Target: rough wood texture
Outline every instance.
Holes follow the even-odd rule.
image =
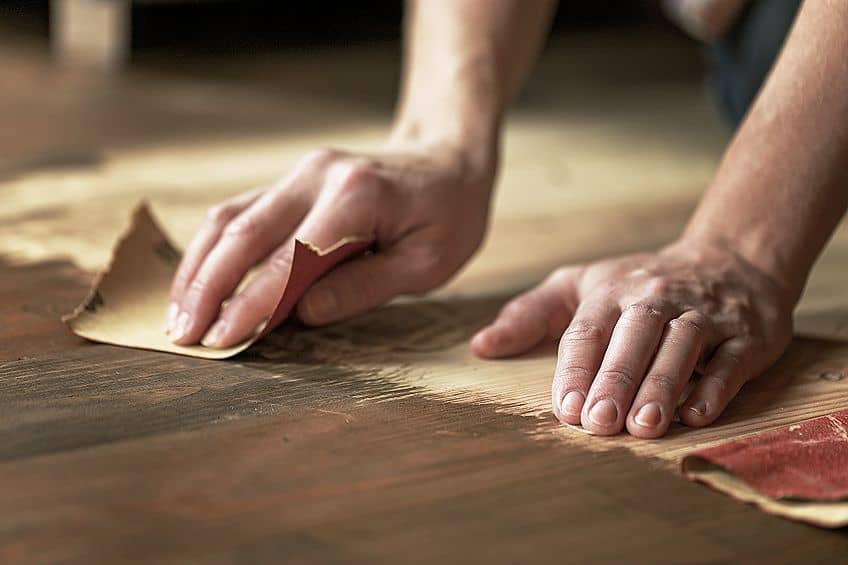
[[[548,409],[552,351],[543,349],[522,359],[492,363],[471,358],[465,345],[468,335],[492,316],[507,297],[561,263],[657,245],[675,236],[708,180],[724,138],[691,73],[674,64],[698,58],[678,43],[647,43],[637,52],[631,39],[615,39],[607,53],[592,36],[551,50],[511,126],[491,237],[473,265],[446,289],[422,302],[406,302],[329,329],[277,333],[233,361],[217,362],[90,344],[69,335],[57,319],[76,305],[138,198],[148,196],[181,242],[191,235],[207,206],[230,194],[273,179],[313,145],[369,146],[378,141],[386,121],[392,79],[385,52],[364,51],[361,59],[274,57],[261,61],[195,61],[191,72],[170,65],[171,77],[143,71],[114,79],[52,74],[35,59],[0,49],[0,59],[19,80],[0,103],[21,138],[2,142],[0,238],[0,562],[153,562],[480,561],[840,562],[848,552],[848,531],[822,531],[769,516],[687,481],[672,470],[677,460],[692,449],[845,407],[848,390],[848,345],[798,338],[776,368],[748,387],[715,427],[696,432],[676,427],[667,440],[595,439],[555,424]],[[829,317],[844,307],[845,232],[840,233],[812,285],[808,304]],[[373,77],[357,92],[338,86],[364,76]],[[597,69],[628,69],[608,81]],[[671,61],[659,76],[654,69],[658,60]],[[68,86],[61,103],[54,91]]]

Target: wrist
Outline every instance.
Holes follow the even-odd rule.
[[[718,253],[756,270],[763,278],[767,279],[789,306],[793,307],[799,300],[805,286],[808,270],[794,264],[784,256],[780,243],[760,233],[754,228],[740,234],[712,230],[707,227],[690,224],[680,238],[666,248],[669,249],[684,249],[694,253],[707,255]]]
[[[427,120],[408,115],[397,119],[385,144],[392,151],[426,153],[435,157],[443,157],[450,160],[462,169],[467,178],[492,181],[498,168],[500,148],[499,126],[494,119],[482,117],[478,120],[463,121],[460,126],[458,120],[451,123],[446,123],[437,117]]]
[[[496,169],[499,150],[500,134],[504,103],[491,56],[468,57],[438,66],[436,71],[425,72],[421,69],[411,75],[403,86],[389,140],[390,145],[401,146],[423,146],[449,148],[464,158],[474,170],[481,172]]]

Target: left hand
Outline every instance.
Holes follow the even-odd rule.
[[[713,422],[748,380],[760,374],[778,359],[791,340],[795,294],[731,250],[720,246],[678,242],[655,253],[635,254],[584,265],[560,268],[535,288],[508,303],[493,323],[479,332],[472,341],[473,352],[484,357],[501,357],[523,353],[547,339],[561,338],[552,391],[553,412],[561,422],[581,425],[590,433],[613,436],[626,428],[634,437],[655,438],[665,434],[689,380],[696,371],[703,375],[678,412],[685,425],[700,427]]]

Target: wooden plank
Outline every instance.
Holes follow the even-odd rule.
[[[487,362],[470,357],[465,341],[514,291],[533,283],[558,264],[659,245],[676,235],[714,169],[723,138],[696,84],[636,84],[611,97],[608,82],[588,82],[604,70],[578,57],[599,50],[595,39],[548,63],[560,77],[528,92],[544,115],[520,114],[510,127],[491,236],[475,261],[449,288],[425,301],[400,304],[327,329],[274,334],[249,354],[221,363],[88,344],[70,336],[57,320],[81,298],[93,273],[108,260],[110,247],[138,198],[150,197],[183,242],[192,234],[207,205],[283,174],[307,150],[316,146],[372,147],[385,131],[366,92],[358,104],[337,95],[345,84],[365,72],[374,91],[389,90],[388,58],[373,51],[353,72],[346,58],[235,60],[228,76],[218,58],[189,78],[149,74],[106,81],[81,74],[61,77],[11,60],[16,89],[4,100],[21,138],[2,146],[31,165],[11,167],[1,184],[5,204],[0,213],[0,561],[5,562],[328,562],[475,560],[494,561],[839,562],[848,551],[848,532],[825,532],[774,518],[685,481],[671,470],[681,455],[696,447],[820,413],[845,401],[848,352],[843,344],[798,338],[778,366],[746,389],[716,426],[698,432],[677,427],[661,442],[592,438],[556,424],[548,410],[553,351],[542,349],[518,360]],[[812,312],[831,315],[844,307],[845,233],[843,229],[810,286]],[[667,43],[659,43],[645,67],[657,75],[657,54],[670,54]],[[54,153],[41,154],[49,136]],[[610,81],[622,65],[609,64]]]
[[[91,282],[91,275],[82,272],[67,261],[58,260],[12,267],[11,262],[0,255],[0,342],[0,361],[25,357],[33,354],[67,350],[78,346],[82,341],[66,331],[60,320],[62,314],[68,312],[84,293]]]
[[[828,560],[848,550],[848,538],[780,521],[701,489],[629,452],[626,438],[595,453],[596,440],[562,429],[547,412],[530,409],[547,396],[546,357],[503,364],[509,371],[488,375],[498,386],[488,390],[469,390],[468,367],[454,358],[467,330],[493,311],[495,301],[478,301],[464,307],[458,303],[398,306],[346,327],[278,335],[236,362],[215,362],[97,345],[7,362],[0,366],[0,555],[3,561],[115,561],[130,553],[139,560],[244,559],[271,560],[282,553],[306,560],[400,559],[413,547],[420,560],[434,560],[469,551],[496,562],[568,554],[577,559],[625,559],[634,552],[649,551],[656,562],[679,562],[683,551],[697,554],[699,560],[761,559],[778,554],[788,562],[812,555]],[[823,367],[821,343],[798,343],[783,369],[785,375]],[[427,328],[447,337],[435,350],[414,337]],[[654,553],[667,544],[669,527],[677,532],[669,553]],[[609,544],[598,541],[622,531],[630,534]],[[433,355],[446,356],[445,367],[433,366]],[[718,434],[737,434],[738,429],[718,426]],[[670,443],[679,446],[685,430],[679,429]],[[738,425],[752,414],[730,416]],[[747,397],[761,402],[762,392]]]
[[[489,402],[447,403],[407,391],[384,394],[381,402],[358,400],[374,396],[373,383],[343,375],[276,384],[270,378],[262,381],[271,397],[277,396],[276,414],[254,417],[248,415],[187,431],[155,434],[76,448],[68,446],[49,455],[22,458],[0,465],[0,557],[5,562],[59,561],[83,562],[208,560],[305,561],[437,560],[464,555],[497,562],[524,560],[626,560],[640,554],[657,563],[763,560],[790,562],[814,556],[827,562],[848,552],[848,537],[777,520],[691,484],[619,449],[597,454],[537,435],[539,418],[514,415]],[[164,358],[158,367],[130,365],[136,388],[119,377],[111,387],[99,380],[111,371],[92,362],[92,389],[86,392],[70,381],[70,395],[92,408],[99,391],[100,407],[123,388],[139,390],[138,407],[152,417],[151,406],[187,424],[193,416],[180,416],[191,397],[158,401],[155,386],[144,393],[146,379],[166,380]],[[226,364],[206,362],[219,370],[174,373],[173,392],[191,377],[208,395],[217,377],[241,371]],[[106,430],[123,426],[114,412],[81,408],[75,414]],[[157,429],[156,418],[138,417],[118,402],[129,428]],[[67,418],[57,426],[84,427]]]

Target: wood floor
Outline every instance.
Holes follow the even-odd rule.
[[[848,406],[848,344],[798,337],[776,367],[746,389],[716,426],[699,432],[675,427],[667,440],[596,439],[556,424],[548,409],[552,351],[501,362],[474,360],[465,341],[509,297],[560,264],[659,245],[676,235],[714,169],[727,135],[699,85],[698,52],[672,39],[610,38],[600,47],[595,38],[578,37],[553,44],[517,109],[507,137],[504,166],[490,237],[474,262],[444,290],[327,329],[278,332],[232,361],[209,361],[87,343],[69,334],[58,320],[82,299],[137,200],[147,197],[180,241],[187,241],[209,204],[283,174],[302,152],[316,145],[367,147],[378,143],[389,119],[395,50],[363,47],[347,53],[276,54],[246,59],[142,57],[132,72],[110,77],[60,72],[50,66],[39,49],[0,43],[0,62],[15,79],[0,91],[0,108],[14,128],[0,142],[0,543],[1,563],[68,562],[381,562],[488,561],[706,563],[739,562],[843,562],[848,554],[848,531],[825,531],[775,518],[684,480],[675,468],[682,454],[702,446]],[[843,227],[819,268],[805,300],[806,327],[839,335],[848,309],[842,266],[848,261],[848,234]]]

